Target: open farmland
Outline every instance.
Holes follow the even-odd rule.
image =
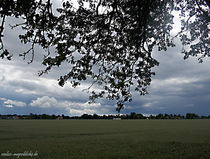
[[[1,154],[6,152],[13,153],[22,153],[26,151],[38,152],[38,156],[30,157],[19,157],[25,159],[29,158],[44,159],[210,159],[210,120],[123,120],[119,121],[107,120],[0,120],[0,158],[4,159],[17,158],[13,156],[2,156]]]

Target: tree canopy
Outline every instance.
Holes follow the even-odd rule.
[[[32,55],[31,62],[36,54],[34,45],[38,45],[46,50],[46,56],[43,57],[43,63],[47,68],[39,73],[41,75],[48,72],[53,68],[67,63],[69,67],[69,72],[59,78],[59,85],[63,87],[67,80],[71,82],[73,87],[79,86],[81,82],[92,79],[92,83],[88,89],[89,91],[93,85],[97,85],[99,89],[91,91],[90,99],[93,101],[98,98],[103,97],[117,101],[117,110],[120,111],[123,107],[125,102],[132,100],[132,90],[138,91],[142,95],[148,94],[147,89],[151,82],[151,76],[155,74],[151,69],[159,64],[157,60],[152,57],[152,52],[156,46],[159,51],[166,50],[170,47],[175,47],[174,38],[179,38],[183,45],[184,58],[191,56],[199,56],[199,61],[202,62],[203,57],[210,56],[209,49],[209,14],[210,0],[115,0],[78,0],[78,7],[76,7],[71,0],[62,1],[62,7],[57,9],[58,14],[54,14],[52,10],[52,2],[49,0],[45,1],[27,0],[0,0],[0,15],[1,19],[0,28],[0,57],[11,59],[11,55],[8,50],[3,44],[4,34],[4,26],[7,17],[23,18],[23,23],[17,24],[13,24],[11,28],[21,27],[26,33],[18,36],[22,43],[31,44],[31,48],[19,55],[25,57],[30,54]],[[172,11],[179,11],[182,25],[180,32],[175,36],[171,34],[173,22],[173,16]],[[56,48],[56,56],[49,51],[50,46]]]

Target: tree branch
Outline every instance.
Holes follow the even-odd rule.
[[[2,45],[0,49],[3,49],[3,42],[1,38],[3,37],[3,33],[2,35],[4,28],[4,26],[6,15],[4,15],[2,21],[2,23],[0,27],[0,43],[2,43]]]
[[[100,0],[96,8],[96,11],[97,17],[99,13],[98,14],[98,10],[102,2],[102,0]]]

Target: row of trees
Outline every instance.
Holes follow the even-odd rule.
[[[66,116],[62,114],[63,115],[56,115],[38,114],[40,115],[30,113],[29,115],[19,115],[15,114],[11,115],[12,114],[6,115],[0,115],[0,119],[112,119],[116,118],[127,119],[210,119],[210,115],[206,116],[200,116],[196,114],[192,113],[188,113],[184,116],[185,115],[167,114],[161,114],[155,115],[145,116],[142,114],[138,114],[134,112],[133,112],[129,114],[117,115],[99,115],[95,114],[91,115],[87,114],[84,114],[80,116]]]

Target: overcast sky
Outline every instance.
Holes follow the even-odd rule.
[[[86,113],[91,114],[95,113],[100,114],[118,114],[115,110],[116,106],[115,101],[110,101],[103,99],[98,100],[93,104],[87,104],[89,94],[81,90],[89,86],[86,83],[80,87],[75,89],[68,84],[63,87],[58,86],[58,82],[57,79],[65,72],[67,67],[56,68],[48,74],[38,77],[38,71],[44,68],[41,64],[42,57],[38,55],[44,51],[39,48],[36,49],[36,54],[35,61],[29,65],[18,56],[18,54],[24,51],[30,46],[21,45],[16,35],[21,33],[19,29],[13,30],[9,29],[8,25],[14,23],[14,20],[8,18],[7,21],[4,42],[5,40],[5,45],[14,55],[13,60],[9,61],[0,59],[0,114],[27,114],[32,113],[43,114],[41,113],[53,114],[80,115]],[[144,96],[140,96],[133,92],[133,100],[131,103],[127,103],[125,109],[120,112],[122,113],[128,113],[133,112],[145,114],[150,114],[167,113],[178,114],[195,113],[201,115],[210,115],[210,58],[205,58],[203,63],[198,63],[197,57],[191,57],[185,61],[181,52],[182,47],[177,41],[177,46],[164,52],[153,51],[153,56],[160,62],[160,66],[153,69],[156,73],[156,75],[152,77],[152,82],[149,88],[149,95]],[[174,33],[179,26],[179,25],[175,20],[176,25]]]

